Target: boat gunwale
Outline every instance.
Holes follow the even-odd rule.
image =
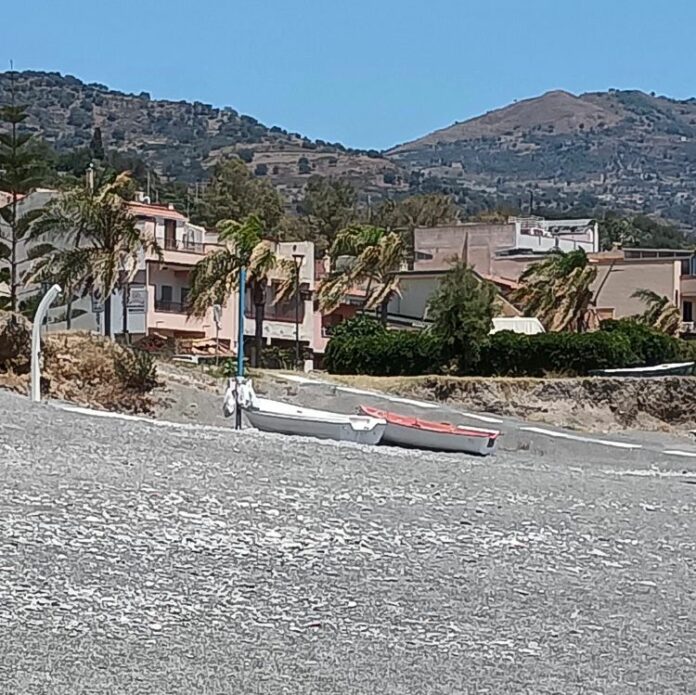
[[[371,417],[380,417],[386,421],[387,425],[403,427],[408,429],[412,429],[435,434],[483,438],[496,440],[500,436],[500,432],[496,430],[474,429],[470,429],[465,426],[454,425],[453,423],[439,423],[434,421],[420,420],[419,418],[399,415],[390,411],[386,411],[369,406],[360,406],[362,412]],[[397,421],[400,419],[411,420],[413,424]]]

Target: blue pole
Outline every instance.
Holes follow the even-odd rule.
[[[240,269],[239,282],[239,295],[238,318],[238,344],[237,349],[238,353],[237,362],[237,376],[241,378],[244,374],[244,319],[245,297],[246,271],[243,267]]]
[[[238,317],[237,369],[236,390],[235,429],[241,429],[242,423],[242,417],[239,399],[239,392],[244,373],[244,319],[245,297],[246,271],[242,266],[239,275],[239,294]]]

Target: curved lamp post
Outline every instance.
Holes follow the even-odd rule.
[[[35,402],[39,402],[41,397],[40,390],[40,332],[44,319],[51,304],[61,291],[61,287],[55,283],[43,297],[36,311],[33,322],[32,333],[31,360],[31,399]]]

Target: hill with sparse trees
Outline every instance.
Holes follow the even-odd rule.
[[[696,174],[696,99],[681,101],[642,92],[613,90],[576,95],[561,91],[550,92],[450,126],[384,152],[351,149],[337,143],[309,139],[276,126],[269,127],[230,107],[220,108],[204,103],[152,99],[148,93],[127,94],[55,72],[15,72],[14,87],[16,100],[28,106],[27,126],[63,158],[105,149],[139,165],[159,181],[180,183],[190,187],[204,185],[217,162],[230,156],[239,157],[255,177],[273,184],[289,205],[300,205],[307,182],[316,175],[344,180],[354,185],[361,205],[412,194],[447,194],[466,217],[498,208],[504,212],[534,212],[552,216],[598,214],[611,210],[672,220],[685,230],[691,229],[696,203],[692,182]],[[10,100],[11,73],[0,73],[0,107]]]

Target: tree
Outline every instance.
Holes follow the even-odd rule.
[[[215,304],[225,305],[232,292],[238,288],[240,269],[246,269],[246,283],[255,311],[255,349],[251,366],[259,366],[263,345],[263,325],[265,310],[267,286],[271,272],[278,269],[281,281],[277,290],[275,301],[279,301],[300,290],[295,285],[295,266],[292,260],[282,258],[276,255],[271,242],[262,239],[264,227],[260,217],[251,214],[241,223],[230,220],[223,221],[218,225],[221,248],[206,256],[197,263],[191,274],[188,311],[192,316],[203,316]]]
[[[492,284],[479,278],[466,263],[459,261],[446,274],[437,290],[428,303],[428,316],[433,322],[431,330],[443,346],[446,355],[457,360],[459,371],[467,374],[479,363],[481,347],[489,334],[492,326],[497,290]]]
[[[615,245],[622,246],[638,246],[639,232],[632,224],[629,218],[619,216],[609,212],[599,223],[600,246],[602,250],[611,250]]]
[[[669,335],[675,335],[679,332],[681,321],[681,315],[677,306],[668,298],[648,289],[638,289],[631,296],[639,299],[647,305],[645,312],[638,318],[640,322]]]
[[[38,257],[30,282],[51,281],[59,283],[71,298],[73,292],[99,292],[104,298],[104,323],[106,336],[111,335],[111,297],[116,288],[124,292],[124,333],[127,332],[127,288],[137,272],[141,251],[152,250],[160,256],[161,251],[155,239],[143,238],[124,196],[130,191],[131,182],[128,174],[120,174],[112,182],[101,185],[94,192],[82,187],[76,187],[63,193],[48,204],[32,232],[31,238],[41,242],[30,251],[32,257]]]
[[[689,248],[689,243],[682,232],[673,226],[657,221],[646,215],[640,215],[628,217],[609,212],[599,221],[600,241],[602,250],[609,250],[615,245],[642,248],[659,248],[672,249]]]
[[[309,218],[312,225],[316,230],[315,244],[317,252],[321,253],[330,247],[339,231],[355,221],[356,217],[355,207],[357,200],[357,194],[353,186],[348,182],[338,179],[313,176],[308,180],[305,190],[303,199],[298,207],[298,211],[301,215]]]
[[[415,258],[415,241],[414,234],[416,227],[430,227],[455,222],[458,217],[458,209],[449,197],[444,195],[417,195],[408,197],[399,201],[391,200],[385,201],[372,212],[370,219],[371,223],[392,231],[398,231],[403,237],[407,250],[407,261],[412,268]]]
[[[510,296],[511,301],[519,306],[527,315],[537,316],[548,331],[584,331],[598,326],[598,320],[593,305],[592,285],[597,275],[597,268],[590,264],[585,252],[581,249],[567,253],[556,251],[540,261],[529,266],[520,277],[520,286]]]
[[[282,202],[277,192],[267,183],[254,177],[244,164],[237,158],[219,161],[214,168],[212,177],[194,213],[195,221],[210,227],[214,227],[223,220],[242,220],[253,214],[259,217],[266,229],[274,229],[283,215]]]
[[[0,189],[10,194],[10,203],[0,208],[0,261],[7,265],[0,270],[0,282],[9,282],[9,307],[12,312],[18,311],[18,291],[21,283],[18,252],[19,245],[27,235],[34,220],[38,215],[38,211],[22,213],[19,204],[21,197],[39,184],[42,176],[42,168],[32,144],[32,135],[20,131],[21,125],[28,117],[25,107],[15,104],[14,79],[10,91],[10,105],[0,109],[0,121],[9,124],[9,132],[0,132]]]
[[[102,140],[101,128],[97,127],[93,130],[93,135],[90,144],[90,152],[93,159],[98,160],[104,160],[105,156],[105,152]]]
[[[398,287],[397,273],[402,267],[404,259],[404,245],[400,236],[396,233],[368,225],[349,227],[341,231],[336,237],[329,251],[332,270],[319,288],[319,305],[322,310],[330,312],[338,306],[343,296],[353,287],[365,286],[364,309],[379,309],[381,321],[386,324],[388,303],[393,293]]]

